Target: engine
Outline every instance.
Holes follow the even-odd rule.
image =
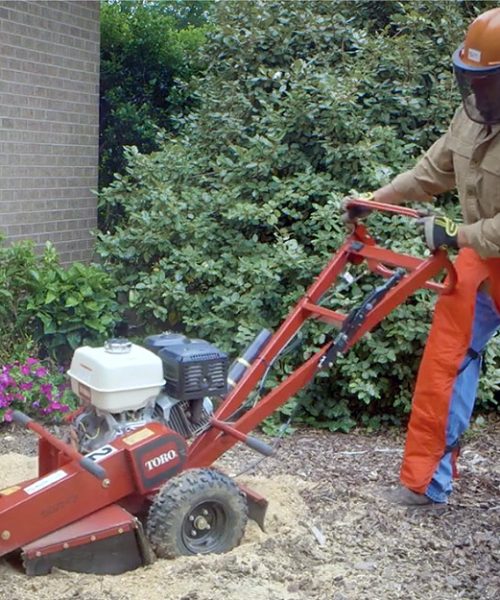
[[[180,334],[164,333],[146,338],[144,347],[134,344],[123,338],[110,339],[103,347],[95,348],[84,346],[75,351],[68,374],[73,391],[80,399],[83,408],[73,422],[74,429],[73,433],[80,452],[87,453],[126,433],[143,426],[152,421],[160,421],[187,439],[206,429],[213,411],[215,401],[227,394],[228,356],[204,340],[188,338]]]

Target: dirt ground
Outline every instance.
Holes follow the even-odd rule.
[[[277,455],[255,465],[256,455],[241,446],[224,456],[218,465],[230,475],[251,468],[237,478],[268,498],[269,504],[265,534],[251,521],[241,546],[226,554],[188,557],[172,560],[157,560],[153,565],[118,576],[98,576],[57,571],[48,576],[28,577],[0,559],[0,600],[212,600],[220,598],[227,600],[406,600],[491,600],[500,598],[500,471],[497,460],[500,443],[500,421],[491,421],[471,433],[463,449],[460,463],[461,475],[449,506],[442,510],[405,509],[389,505],[383,497],[383,491],[396,484],[401,456],[402,438],[396,434],[332,434],[314,431],[300,431],[283,440]],[[35,436],[18,429],[0,429],[0,488],[31,477],[36,469]]]

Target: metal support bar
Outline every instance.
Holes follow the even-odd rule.
[[[12,413],[13,420],[18,423],[30,429],[41,437],[49,442],[55,448],[67,456],[69,459],[77,461],[81,467],[96,477],[101,480],[105,479],[107,475],[105,470],[100,466],[91,460],[85,457],[72,447],[53,435],[40,424],[36,422],[28,416],[17,410]]]
[[[273,453],[273,448],[261,440],[253,436],[247,435],[236,429],[227,423],[221,421],[211,417],[210,421],[211,425],[227,434],[244,443],[252,449],[266,456],[271,456]]]
[[[346,317],[342,314],[327,308],[317,305],[315,305],[309,302],[305,302],[303,306],[304,310],[310,313],[310,316],[328,324],[338,327],[342,324]]]

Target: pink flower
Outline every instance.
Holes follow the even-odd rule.
[[[0,376],[0,385],[6,387],[13,384],[15,382],[14,381],[11,376],[7,372],[3,372]]]
[[[43,394],[47,399],[51,400],[52,398],[52,390],[53,392],[52,384],[41,384],[40,389]]]
[[[47,367],[42,361],[34,358],[28,358],[23,363],[16,361],[7,365],[0,366],[0,421],[12,422],[12,410],[21,409],[29,414],[44,418],[49,417],[70,411],[74,400],[68,393],[70,385],[64,378],[61,371]]]

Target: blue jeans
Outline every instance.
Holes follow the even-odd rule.
[[[474,358],[468,355],[464,359],[454,384],[449,411],[446,432],[446,449],[457,446],[460,437],[468,426],[474,406],[481,367],[481,356]],[[477,353],[482,352],[488,342],[500,327],[500,316],[491,297],[486,293],[478,292],[476,300],[471,342],[469,347]],[[431,500],[441,503],[445,503],[452,490],[453,469],[452,464],[452,451],[448,450],[442,458],[425,493]]]

